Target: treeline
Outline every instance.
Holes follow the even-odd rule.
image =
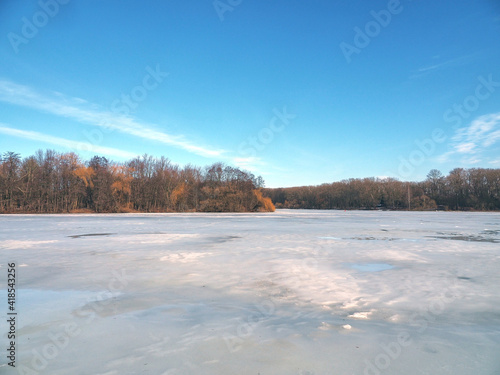
[[[245,171],[218,163],[202,168],[189,165],[181,168],[170,162],[166,157],[156,158],[147,155],[122,163],[115,163],[97,155],[87,162],[83,161],[74,153],[59,153],[51,150],[39,151],[23,160],[18,153],[6,152],[0,157],[0,213],[30,212],[34,213],[95,212],[184,212],[189,211],[212,212],[231,212],[274,211],[274,207],[270,199],[262,196],[261,190],[264,185],[262,178]]]
[[[390,209],[433,210],[437,209],[450,210],[500,210],[500,169],[483,169],[479,168],[469,169],[455,168],[446,177],[439,170],[430,170],[426,180],[421,182],[403,182],[392,178],[382,179],[373,178],[353,179],[315,186],[269,189],[263,189],[264,196],[270,197],[277,208],[332,209]]]

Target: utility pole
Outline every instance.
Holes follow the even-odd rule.
[[[411,203],[410,188],[410,183],[408,183],[408,209],[410,212],[411,208]]]

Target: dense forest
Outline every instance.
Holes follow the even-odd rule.
[[[263,189],[264,196],[270,197],[277,208],[334,209],[390,209],[433,210],[437,209],[448,210],[500,210],[500,169],[469,169],[455,168],[446,177],[439,170],[430,170],[426,180],[421,182],[402,182],[393,178],[380,179],[374,178],[352,179],[315,186],[269,189]]]
[[[423,182],[403,182],[393,178],[379,179],[375,178],[353,179],[313,186],[266,189],[262,178],[245,171],[219,163],[203,168],[188,165],[181,168],[164,157],[156,158],[147,155],[122,163],[112,162],[98,155],[85,162],[74,153],[59,153],[51,150],[41,151],[23,159],[15,152],[6,152],[0,158],[0,213],[123,212],[238,212],[273,211],[277,208],[332,209],[476,210],[500,210],[500,169],[454,169],[446,176],[437,170],[431,170]]]
[[[262,196],[261,190],[264,185],[263,179],[245,171],[218,163],[202,168],[189,165],[181,168],[170,162],[166,157],[156,158],[147,155],[122,163],[113,163],[102,157],[96,156],[84,163],[75,153],[60,153],[50,150],[44,152],[40,150],[34,155],[22,159],[18,153],[7,152],[2,155],[0,161],[0,213],[6,213],[125,212],[184,212],[189,211],[212,212],[231,212],[274,211],[274,207],[270,199]]]

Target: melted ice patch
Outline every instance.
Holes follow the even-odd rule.
[[[386,263],[366,263],[364,264],[354,264],[350,265],[350,267],[359,271],[364,272],[377,272],[392,269],[395,267],[391,265]]]

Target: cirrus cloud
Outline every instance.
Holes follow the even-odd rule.
[[[476,164],[482,162],[487,162],[491,164],[498,159],[500,153],[498,147],[493,148],[500,140],[500,112],[481,116],[471,122],[469,126],[464,127],[457,129],[451,140],[451,150],[440,156],[439,159],[442,162],[450,160],[452,156],[455,158],[460,158],[461,163],[470,164]]]

